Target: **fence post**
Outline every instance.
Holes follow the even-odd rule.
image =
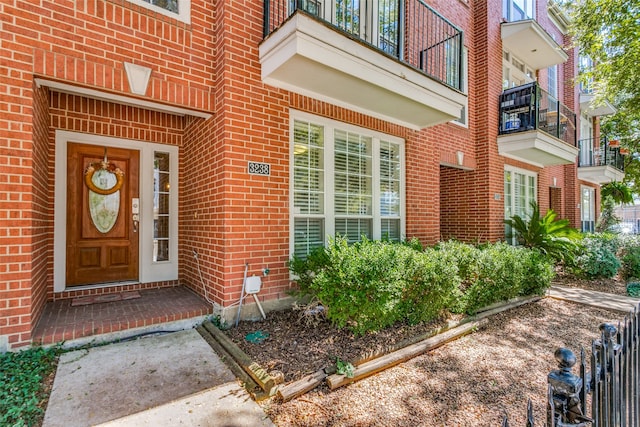
[[[572,373],[572,368],[576,363],[576,358],[574,354],[571,350],[564,348],[558,348],[554,354],[560,369],[550,372],[548,376],[548,383],[550,387],[553,404],[549,410],[548,419],[549,427],[563,426],[570,427],[587,427],[587,422],[592,421],[584,415],[581,408],[580,393],[584,383],[580,377]]]
[[[616,341],[618,330],[613,324],[603,323],[599,328],[601,334],[601,338],[593,342],[593,351],[596,356],[595,375],[591,376],[595,385],[592,399],[594,411],[594,415],[597,425],[605,427],[612,426],[619,426],[621,422],[621,411],[622,403],[620,399],[621,387],[619,380],[620,363],[619,359],[621,353],[622,345]]]

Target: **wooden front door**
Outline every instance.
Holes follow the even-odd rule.
[[[67,220],[66,265],[66,286],[72,286],[138,280],[139,235],[136,209],[132,207],[135,202],[139,205],[139,152],[134,150],[74,143],[69,143],[67,154]]]

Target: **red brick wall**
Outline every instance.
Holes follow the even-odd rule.
[[[180,170],[180,210],[179,237],[181,248],[180,253],[180,282],[188,285],[204,296],[220,304],[224,299],[223,279],[224,259],[224,196],[222,190],[222,183],[224,171],[224,154],[223,139],[216,137],[213,120],[205,121],[201,119],[187,119],[184,137],[184,148],[181,153]],[[205,290],[201,281],[198,268],[201,269]],[[198,259],[194,257],[193,250],[198,254]]]
[[[46,298],[64,298],[95,291],[52,293],[52,224],[54,151],[53,129],[64,129],[180,146],[180,281],[205,294],[193,255],[196,250],[208,297],[225,305],[239,299],[245,264],[249,263],[249,274],[258,274],[267,266],[272,273],[264,279],[262,298],[284,297],[289,287],[289,107],[404,138],[406,142],[407,237],[418,237],[425,243],[433,243],[446,233],[467,240],[497,240],[503,238],[503,197],[504,160],[497,152],[498,97],[501,91],[501,2],[429,1],[444,16],[465,30],[465,44],[469,49],[469,128],[446,124],[418,132],[261,84],[258,46],[262,39],[262,2],[192,0],[190,26],[122,0],[46,1],[38,4],[28,1],[10,0],[1,4],[0,59],[11,67],[0,67],[0,167],[5,178],[0,195],[0,219],[13,222],[0,233],[0,310],[0,335],[9,335],[12,344],[28,342],[30,329]],[[41,77],[118,94],[130,94],[123,62],[132,62],[153,69],[145,99],[214,113],[210,120],[186,118],[67,95],[48,94],[44,89],[34,91],[33,78]],[[270,163],[272,175],[265,177],[247,175],[247,160]],[[465,152],[464,166],[475,169],[470,172],[438,167],[441,162],[452,163],[457,151]],[[144,286],[169,286],[172,282]],[[548,173],[541,178],[548,185]]]
[[[502,57],[500,27],[502,16],[501,2],[472,2],[473,25],[470,32],[473,43],[469,66],[474,78],[469,87],[469,96],[472,103],[470,110],[470,121],[476,123],[476,128],[472,127],[472,142],[476,148],[476,170],[470,174],[450,173],[447,179],[447,187],[441,187],[441,192],[448,201],[446,209],[450,209],[460,201],[461,197],[454,196],[462,190],[471,197],[465,203],[469,204],[458,210],[459,216],[453,219],[453,224],[464,225],[464,238],[482,241],[493,241],[502,239],[504,235],[504,226],[502,222],[504,214],[503,190],[504,160],[497,152],[498,118],[498,97],[502,90]]]
[[[5,2],[0,5],[0,95],[0,187],[0,302],[0,346],[19,347],[27,344],[30,337],[32,266],[32,240],[34,211],[33,207],[34,201],[31,192],[33,181],[32,173],[33,169],[33,121],[32,114],[33,82],[31,78],[30,43],[20,40],[23,30],[12,30],[11,8]]]
[[[54,130],[65,130],[140,141],[181,146],[183,139],[184,117],[154,111],[71,95],[51,92],[48,99],[49,125],[51,130],[47,147],[49,163],[47,180],[42,184],[47,184],[50,193],[44,201],[53,214],[53,200],[54,164],[64,164],[62,160],[54,161]],[[60,299],[130,290],[137,290],[177,285],[178,281],[173,281],[81,290],[74,290],[54,293],[52,280],[48,280],[46,290],[47,299]],[[47,244],[46,255],[49,279],[53,276],[52,261],[52,245],[53,225],[51,221],[47,230],[51,237]]]
[[[49,94],[47,88],[34,88],[33,121],[33,185],[31,190],[33,194],[33,251],[32,274],[31,321],[37,321],[47,299],[47,287],[52,276],[52,266],[53,254],[52,250],[53,234],[53,187],[50,183],[51,173],[55,164],[52,159],[49,144],[51,133],[49,122]]]

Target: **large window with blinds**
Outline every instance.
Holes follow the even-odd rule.
[[[344,235],[351,243],[363,238],[400,241],[404,232],[404,141],[394,137],[301,113],[297,113],[291,119],[291,192],[292,196],[291,229],[292,254],[304,257],[314,249],[325,244],[329,236]]]
[[[505,214],[505,219],[508,219],[515,215],[517,215],[523,218],[528,218],[531,212],[531,202],[537,201],[537,175],[532,172],[510,167],[505,167],[504,178],[504,192]],[[516,244],[517,240],[514,232],[507,224],[505,227],[505,236],[508,243]]]

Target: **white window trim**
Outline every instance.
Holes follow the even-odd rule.
[[[306,121],[315,124],[324,126],[324,173],[325,179],[324,204],[325,214],[314,216],[324,218],[325,227],[324,232],[326,246],[330,237],[335,236],[334,187],[334,130],[338,129],[344,131],[357,133],[372,138],[373,152],[379,152],[380,140],[391,142],[400,145],[400,161],[401,165],[400,182],[400,192],[402,199],[400,206],[400,235],[403,240],[406,235],[405,153],[405,143],[404,139],[337,121],[295,110],[290,110],[289,121],[289,157],[290,161],[289,172],[289,196],[290,216],[289,220],[290,256],[295,253],[295,245],[294,224],[296,216],[294,210],[294,143],[293,138],[295,120]],[[379,181],[379,174],[373,172],[373,224],[372,233],[373,239],[381,239],[381,217],[379,209],[380,194]],[[379,169],[379,155],[373,155],[372,171]]]
[[[595,226],[596,219],[595,216],[595,189],[589,186],[581,185],[580,188],[580,207],[581,211],[580,215],[581,221],[581,229],[582,227],[582,223],[586,220],[584,216],[585,215],[583,203],[584,199],[584,193],[586,189],[590,194],[589,201],[590,202],[589,209],[589,217],[590,215],[589,221],[593,221]]]
[[[504,172],[518,173],[527,177],[534,177],[534,200],[538,203],[538,174],[529,170],[523,169],[508,165],[504,165]],[[515,195],[515,189],[513,179],[512,181],[512,186],[511,191],[512,191],[511,195],[512,207],[514,207]],[[511,219],[507,217],[506,209],[503,209],[503,214],[505,219]],[[503,178],[503,192],[505,187],[504,176]],[[507,200],[507,194],[504,194],[504,199]],[[530,208],[528,206],[524,208],[527,210]]]
[[[136,150],[140,152],[139,186],[140,190],[139,263],[139,281],[130,283],[146,283],[178,279],[178,162],[179,148],[175,146],[152,143],[60,130],[56,130],[55,141],[55,155],[57,167],[55,171],[54,232],[54,292],[87,288],[82,286],[66,287],[66,239],[67,197],[67,169],[66,164],[68,143],[73,142],[116,147]],[[170,198],[169,251],[169,261],[153,262],[154,218],[153,209],[153,172],[155,152],[164,152],[170,154],[170,188],[175,190]],[[104,287],[118,285],[118,283],[89,285],[88,287]]]
[[[528,8],[529,7],[525,6],[525,11],[524,9],[525,15],[524,19],[535,19],[536,17],[536,0],[526,0],[527,4],[529,3],[533,3],[531,14],[533,16],[527,16],[526,13]],[[508,19],[509,22],[516,22],[518,21],[514,21],[512,16],[510,16],[511,14],[511,10],[509,10],[508,17],[506,17],[507,13],[503,10],[502,14],[503,18]],[[514,0],[507,0],[508,6],[511,9],[513,6]]]
[[[463,66],[462,73],[463,77],[461,90],[465,95],[468,95],[468,82],[469,78],[468,73],[468,48],[465,46],[463,46]],[[460,119],[453,120],[452,123],[458,126],[465,128],[469,128],[469,98],[470,97],[466,96],[464,100],[464,122],[461,122]],[[462,119],[462,113],[461,116]]]
[[[548,90],[549,94],[557,100],[559,99],[559,74],[558,65],[556,64],[548,67]]]
[[[163,8],[141,0],[127,0],[130,2],[137,5],[148,9],[158,13],[178,20],[187,24],[191,24],[191,0],[179,0],[178,5],[178,13],[172,12]]]
[[[523,82],[522,84],[526,84],[534,81],[536,76],[535,72],[526,62],[521,60],[516,56],[515,56],[508,50],[503,50],[503,55],[502,59],[503,67],[507,69],[509,73],[508,79],[509,83],[513,82],[517,79]],[[520,70],[514,62],[515,61],[519,62],[524,65],[524,71]],[[519,86],[519,85],[512,86],[511,84],[508,88],[504,88],[504,81],[505,77],[503,74],[503,89],[506,89]],[[504,57],[508,54],[508,59]]]

